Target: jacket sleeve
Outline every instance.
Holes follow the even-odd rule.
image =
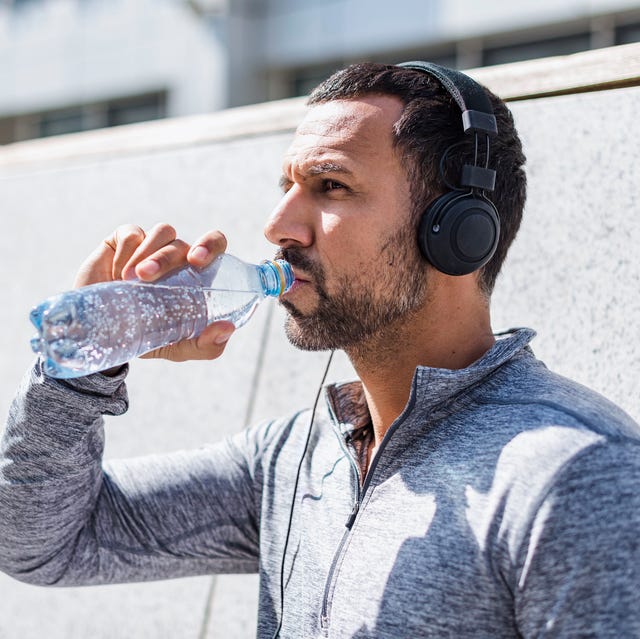
[[[597,444],[584,451],[562,470],[540,504],[518,558],[519,578],[515,594],[517,623],[522,637],[568,638],[573,637],[615,638],[640,636],[640,447],[637,441],[621,439]]]
[[[252,449],[241,436],[211,447],[102,464],[104,436],[102,415],[117,415],[126,411],[128,403],[123,374],[112,379],[98,374],[75,380],[57,380],[45,376],[37,365],[25,379],[13,403],[0,445],[0,569],[20,580],[39,585],[74,585],[151,580],[216,572],[253,572],[257,570],[259,486],[253,485]]]

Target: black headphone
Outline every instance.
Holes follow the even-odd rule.
[[[497,134],[496,119],[487,94],[479,84],[463,73],[428,62],[412,61],[397,66],[424,72],[437,80],[451,96],[462,112],[462,124],[465,135],[475,135],[475,157],[473,165],[464,164],[458,186],[450,186],[451,190],[435,199],[422,214],[418,230],[418,244],[423,255],[437,270],[450,275],[466,275],[481,268],[491,259],[497,247],[500,231],[499,217],[496,208],[483,192],[494,190],[496,172],[489,168],[489,138]],[[478,148],[482,132],[486,147],[485,166],[478,166]],[[440,159],[440,169],[442,175],[444,163],[449,148]]]

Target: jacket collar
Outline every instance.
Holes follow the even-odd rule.
[[[435,368],[424,366],[418,366],[414,374],[411,394],[403,415],[417,408],[422,412],[430,412],[449,402],[462,393],[485,379],[501,366],[525,350],[535,335],[535,331],[527,328],[520,328],[497,334],[495,343],[482,357],[468,367],[458,370]],[[370,417],[361,382],[352,381],[329,385],[326,389],[326,396],[330,414],[334,423],[344,435],[352,435],[354,431],[370,426]]]

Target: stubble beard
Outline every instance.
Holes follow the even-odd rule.
[[[303,350],[314,351],[341,349],[352,355],[370,350],[372,344],[381,344],[398,339],[402,332],[402,326],[411,321],[411,315],[423,305],[427,292],[426,263],[419,253],[415,239],[414,230],[408,225],[381,243],[379,258],[367,271],[337,278],[335,293],[329,294],[326,288],[326,278],[323,266],[309,259],[301,248],[283,249],[279,255],[308,274],[318,297],[317,307],[309,313],[303,313],[285,299],[281,302],[288,313],[285,326],[286,336],[294,346]]]

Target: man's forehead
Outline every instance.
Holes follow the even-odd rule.
[[[303,120],[296,130],[296,135],[320,134],[335,135],[366,128],[374,116],[374,111],[366,105],[359,102],[342,100],[335,100],[311,106],[308,110]]]
[[[384,96],[372,96],[367,98],[346,100],[334,100],[311,106],[297,130],[287,156],[295,155],[298,151],[315,147],[342,149],[351,149],[357,152],[361,152],[368,148],[378,148],[385,143],[391,145],[393,138],[393,125],[400,115],[402,106],[399,100]]]

